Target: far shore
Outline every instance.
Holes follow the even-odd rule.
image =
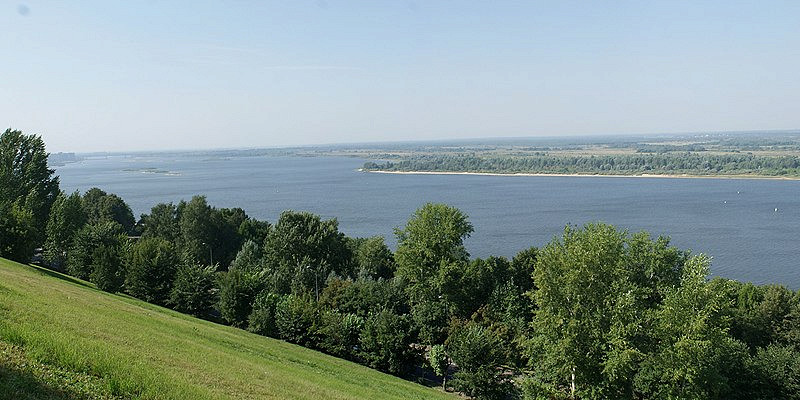
[[[467,175],[490,176],[509,176],[532,177],[597,177],[620,178],[674,178],[693,179],[697,178],[716,179],[758,179],[781,180],[800,180],[800,177],[769,176],[753,175],[701,175],[679,174],[649,174],[627,175],[566,173],[562,174],[556,173],[500,173],[478,172],[461,172],[439,171],[397,171],[375,170],[366,170],[360,167],[357,171],[371,173],[394,174],[429,175]]]

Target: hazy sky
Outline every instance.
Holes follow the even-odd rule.
[[[453,138],[776,129],[800,129],[800,1],[515,1],[240,1],[0,1],[0,125],[43,135],[50,151],[81,151],[270,146],[344,142]]]

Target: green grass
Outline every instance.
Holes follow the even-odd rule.
[[[252,398],[263,399],[408,399],[455,398],[447,394],[340,359],[284,342],[194,318],[123,295],[113,295],[95,289],[91,284],[47,270],[0,259],[0,398],[135,398],[158,399]]]

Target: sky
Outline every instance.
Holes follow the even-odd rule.
[[[380,1],[293,0],[281,1],[0,1],[0,126],[42,135],[50,151],[109,151],[263,147],[354,142],[472,138],[800,129],[800,1],[624,1]]]

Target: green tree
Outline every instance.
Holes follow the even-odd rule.
[[[133,296],[154,304],[165,305],[169,297],[176,271],[180,262],[179,258],[173,245],[165,239],[157,237],[141,238],[131,248],[126,259],[127,270],[125,284],[126,291]]]
[[[275,338],[279,337],[276,319],[276,311],[277,305],[281,300],[281,296],[266,291],[262,291],[256,298],[253,304],[252,311],[248,318],[248,330],[254,333]]]
[[[344,358],[353,359],[359,344],[359,337],[365,322],[364,318],[354,314],[346,313],[341,313],[336,311],[328,310],[322,314],[320,322],[320,340],[319,347],[324,351],[335,356]]]
[[[533,324],[534,332],[532,339],[531,364],[536,366],[539,379],[546,385],[554,387],[566,387],[570,395],[588,398],[628,397],[633,395],[633,382],[631,378],[651,344],[646,334],[652,322],[651,314],[669,288],[677,286],[675,278],[683,268],[684,254],[669,247],[666,239],[651,240],[645,232],[631,236],[609,225],[590,224],[581,229],[567,227],[562,238],[554,240],[538,252],[536,266],[533,274],[536,289],[531,292],[537,308]]]
[[[45,144],[38,135],[25,135],[20,131],[7,129],[0,137],[0,201],[0,256],[12,258],[19,261],[28,261],[34,248],[44,242],[47,219],[52,205],[59,193],[59,181],[53,170],[48,168]]]
[[[504,362],[501,342],[492,332],[478,325],[470,323],[453,329],[446,342],[446,350],[458,368],[453,377],[452,384],[457,390],[477,399],[504,399],[513,389],[512,383],[504,378],[501,366]]]
[[[358,276],[361,277],[375,279],[390,279],[394,276],[395,266],[393,254],[386,244],[382,236],[375,236],[375,237],[364,239],[358,246],[355,251],[355,258],[358,265]]]
[[[367,318],[360,336],[360,357],[368,366],[397,375],[402,375],[408,372],[413,365],[419,360],[419,352],[411,346],[413,337],[410,333],[410,323],[406,317],[397,315],[388,311],[381,311]]]
[[[92,255],[92,271],[90,275],[90,280],[101,290],[113,293],[120,291],[123,287],[125,272],[123,258],[124,251],[121,243],[111,245],[102,243],[94,251]]]
[[[170,296],[169,305],[178,311],[186,313],[203,318],[208,317],[213,308],[216,303],[215,292],[215,285],[216,275],[215,268],[211,266],[203,266],[195,264],[186,264],[178,267]]]
[[[111,221],[92,224],[86,224],[76,233],[72,246],[68,252],[67,259],[67,271],[72,275],[81,279],[90,280],[96,265],[100,265],[108,270],[103,273],[104,279],[108,277],[112,268],[116,272],[112,274],[122,273],[123,267],[121,261],[117,265],[105,264],[99,264],[95,256],[104,255],[106,261],[112,261],[111,253],[113,249],[120,249],[127,240],[120,225]],[[99,253],[95,252],[101,247],[105,247],[104,251]]]
[[[247,322],[252,310],[252,305],[256,297],[261,290],[261,285],[257,276],[247,271],[239,269],[231,269],[227,272],[221,273],[219,281],[219,292],[218,309],[223,320],[233,326],[242,328],[246,327]]]
[[[86,214],[88,223],[95,224],[106,222],[115,222],[122,226],[124,233],[132,233],[135,221],[132,211],[125,201],[115,194],[109,194],[98,188],[91,188],[83,195],[83,208]]]
[[[58,197],[52,206],[46,230],[47,237],[45,245],[45,258],[51,266],[61,270],[65,265],[68,251],[72,244],[76,234],[85,224],[87,219],[83,208],[80,193],[76,192],[68,196],[62,193]]]
[[[352,277],[355,271],[349,270],[351,257],[344,234],[338,231],[338,223],[335,219],[322,221],[319,216],[306,212],[284,211],[265,240],[264,253],[265,267],[268,271],[271,291],[277,293],[288,293],[293,290],[313,292],[322,290],[326,278],[332,273],[345,277]]]
[[[150,214],[145,214],[140,217],[141,223],[143,228],[142,237],[146,238],[155,237],[161,238],[178,245],[181,233],[179,223],[178,207],[171,203],[161,203],[151,208]]]
[[[281,339],[307,347],[314,347],[318,342],[318,334],[316,330],[319,324],[319,314],[315,303],[309,294],[304,294],[300,295],[289,295],[284,297],[276,306],[275,315],[276,327]]]
[[[442,378],[442,386],[443,390],[447,390],[447,376],[450,364],[450,360],[448,356],[444,345],[438,344],[432,346],[429,352],[428,357],[429,364],[436,375]]]
[[[684,267],[681,283],[667,293],[663,303],[655,313],[655,324],[651,332],[657,345],[652,355],[645,360],[635,378],[637,389],[647,397],[662,399],[720,399],[729,398],[734,394],[735,380],[731,379],[739,371],[744,370],[747,350],[744,344],[727,335],[728,322],[722,312],[726,301],[724,292],[717,290],[707,283],[708,259],[703,256],[697,256],[688,260]]]
[[[29,262],[33,253],[37,240],[37,236],[33,213],[18,204],[0,203],[0,256],[24,263]]]
[[[413,301],[428,300],[439,296],[436,279],[441,267],[455,262],[467,262],[469,255],[463,245],[463,240],[473,232],[473,227],[464,213],[457,209],[443,204],[428,203],[416,210],[403,229],[397,229],[398,246],[395,256],[397,263],[397,274],[407,280],[409,284],[408,288]]]

